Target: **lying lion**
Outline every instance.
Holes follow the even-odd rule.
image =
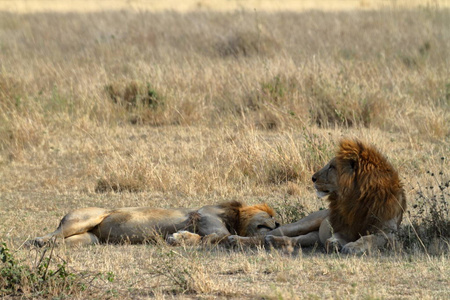
[[[402,220],[403,214],[406,208],[406,198],[404,189],[397,173],[390,163],[373,147],[354,140],[342,140],[335,158],[313,175],[312,180],[319,197],[327,197],[329,204],[329,209],[316,212],[294,223],[285,225],[267,233],[265,243],[274,247],[309,246],[319,243],[325,245],[327,251],[340,250],[344,253],[361,253],[384,246],[388,242],[392,242],[395,234]],[[255,242],[244,237],[232,236],[228,238],[234,243],[249,244]]]
[[[31,244],[43,247],[52,237],[62,238],[66,245],[72,246],[105,243],[141,243],[163,237],[171,244],[197,244],[201,242],[215,243],[225,241],[230,234],[247,237],[260,236],[280,226],[274,219],[275,211],[266,204],[248,206],[236,201],[232,201],[216,205],[210,205],[197,209],[180,208],[174,209],[168,209],[141,207],[122,208],[113,210],[108,210],[94,207],[77,209],[64,216],[56,230],[44,236],[32,240]]]

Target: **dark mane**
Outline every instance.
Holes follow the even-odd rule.
[[[226,226],[226,227],[231,234],[238,234],[240,229],[240,209],[245,205],[238,201],[228,201],[230,202],[226,202],[219,204],[219,207],[224,209],[224,213],[219,216],[224,222]]]
[[[354,140],[342,140],[336,156],[338,179],[338,192],[329,196],[330,220],[334,231],[343,231],[355,240],[360,236],[380,230],[383,223],[399,215],[401,216],[406,208],[406,200],[403,188],[397,172],[382,154],[373,147]]]

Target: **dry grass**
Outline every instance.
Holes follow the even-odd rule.
[[[4,0],[0,2],[0,9],[17,13],[54,12],[66,13],[69,12],[88,12],[128,10],[146,11],[159,12],[168,10],[180,12],[188,12],[201,10],[208,11],[228,11],[243,10],[282,11],[286,10],[295,11],[316,10],[335,11],[352,10],[356,9],[361,10],[366,10],[395,7],[400,8],[411,8],[427,6],[438,7],[449,7],[448,1],[444,0],[397,0],[393,2],[381,0],[304,0],[300,1],[292,0],[248,0],[244,1],[234,0],[186,0],[184,1],[170,0],[161,1],[157,0],[102,0],[98,1],[82,0],[72,1],[62,0],[58,1],[48,0]]]
[[[321,12],[193,12],[189,13],[129,11],[85,13],[0,14],[0,237],[24,264],[33,265],[33,253],[20,247],[26,239],[54,229],[65,212],[83,206],[119,207],[123,206],[192,207],[232,199],[253,203],[264,201],[277,208],[284,223],[327,205],[315,198],[310,181],[311,174],[332,157],[336,143],[342,136],[357,137],[376,145],[397,167],[406,185],[411,210],[403,224],[427,224],[433,212],[414,209],[413,205],[425,199],[434,199],[432,193],[422,199],[416,192],[419,187],[430,186],[430,175],[425,171],[442,172],[442,184],[448,183],[450,128],[450,83],[449,79],[450,11],[431,6],[406,10],[396,8],[373,11]],[[55,249],[55,259],[65,260],[75,274],[114,273],[114,282],[101,278],[83,289],[71,289],[71,297],[169,298],[173,297],[228,298],[446,298],[450,294],[448,241],[438,238],[436,243],[405,245],[394,251],[363,257],[343,257],[323,254],[319,249],[307,250],[295,258],[259,250],[238,252],[220,249],[172,248],[162,245],[120,246],[106,245],[76,249]],[[46,297],[57,296],[51,290]]]

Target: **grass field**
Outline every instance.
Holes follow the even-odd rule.
[[[197,11],[201,10],[206,11],[222,11],[249,10],[268,11],[272,12],[285,10],[292,11],[318,10],[327,11],[364,10],[370,10],[384,8],[405,8],[407,9],[419,7],[449,8],[450,3],[445,0],[339,0],[304,0],[300,1],[292,0],[248,0],[244,1],[238,0],[187,0],[183,1],[171,0],[160,1],[158,0],[100,0],[96,1],[84,0],[69,1],[67,0],[58,1],[50,0],[2,0],[0,3],[0,10],[4,11],[8,11],[21,14],[41,12],[59,12],[63,13],[72,12],[93,12],[127,10],[158,12],[166,11],[187,12]]]
[[[352,3],[350,8],[332,9],[323,3],[315,10],[274,8],[269,0],[265,9],[213,9],[145,10],[138,1],[106,11],[104,7],[89,9],[67,8],[48,11],[30,1],[0,1],[0,16],[0,237],[3,263],[0,281],[0,297],[35,298],[214,298],[311,299],[332,298],[377,299],[392,298],[448,299],[450,295],[449,215],[450,103],[450,12],[445,1],[408,6],[380,1],[344,1],[342,5]],[[172,247],[164,245],[103,245],[73,249],[24,249],[24,241],[55,229],[62,215],[73,209],[86,206],[117,207],[130,206],[195,207],[232,199],[252,204],[266,202],[276,208],[283,223],[292,222],[328,204],[315,196],[310,177],[333,156],[336,144],[343,137],[357,138],[376,145],[398,170],[405,185],[409,206],[400,235],[401,247],[359,257],[324,254],[321,248],[305,249],[294,257],[274,251],[256,250],[231,251],[215,247],[211,249]],[[224,1],[230,5],[242,1]]]

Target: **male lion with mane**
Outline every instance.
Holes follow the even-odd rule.
[[[214,243],[227,242],[226,237],[232,234],[246,237],[250,237],[263,235],[279,226],[274,217],[276,212],[266,204],[260,204],[248,206],[236,201],[231,201],[216,205],[210,205],[195,209],[184,208],[168,209],[144,207],[134,207],[109,210],[95,207],[77,209],[64,216],[56,230],[42,237],[38,237],[28,243],[43,247],[52,237],[62,238],[67,246],[105,243],[141,243],[162,237],[171,244],[176,245],[182,243],[192,245],[203,243]]]
[[[397,172],[387,160],[373,147],[356,140],[341,140],[336,156],[312,177],[317,194],[320,198],[327,197],[329,208],[314,213],[294,223],[285,225],[267,233],[265,240],[266,245],[277,248],[295,246],[310,246],[320,242],[325,246],[327,251],[340,250],[344,253],[361,253],[384,246],[388,242],[392,242],[400,224],[406,207],[406,198],[404,189]],[[234,236],[228,238],[236,243],[251,243],[250,239]]]

